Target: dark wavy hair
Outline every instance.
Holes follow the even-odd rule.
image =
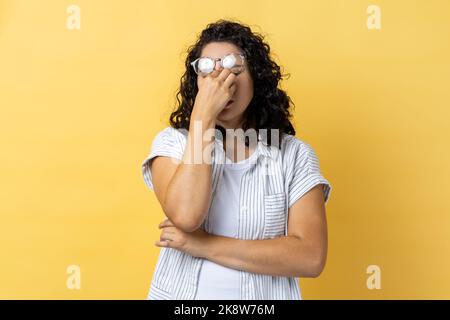
[[[188,53],[185,62],[186,69],[180,80],[180,87],[176,94],[177,104],[176,109],[170,116],[170,124],[173,128],[189,130],[190,118],[198,90],[197,83],[197,75],[189,64],[199,57],[203,48],[210,42],[226,42],[234,44],[244,52],[247,59],[248,66],[253,82],[253,97],[244,114],[244,121],[242,129],[245,131],[250,128],[254,128],[259,135],[261,129],[266,129],[266,133],[273,129],[279,129],[279,137],[278,146],[280,146],[283,134],[290,134],[295,135],[295,130],[290,121],[291,116],[289,108],[292,101],[285,91],[278,88],[279,81],[287,75],[281,73],[280,68],[270,57],[270,46],[264,42],[264,35],[251,31],[250,27],[241,23],[221,19],[208,25],[201,33],[196,43],[187,49]],[[268,144],[273,145],[270,133],[264,136]],[[216,126],[225,136],[225,130],[220,126]]]

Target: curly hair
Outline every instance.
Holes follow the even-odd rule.
[[[268,133],[273,129],[279,129],[279,137],[278,146],[280,146],[283,134],[290,134],[295,135],[295,130],[290,121],[291,116],[289,108],[292,101],[285,91],[277,87],[280,81],[286,75],[281,73],[280,68],[270,57],[270,46],[264,42],[264,35],[251,31],[250,27],[241,23],[221,19],[213,23],[209,23],[201,33],[196,43],[187,48],[188,53],[185,62],[186,69],[180,80],[180,86],[176,96],[177,104],[176,109],[170,116],[170,124],[173,128],[189,130],[190,118],[198,90],[197,83],[197,75],[191,67],[190,63],[199,57],[203,48],[210,42],[226,42],[231,43],[242,49],[248,61],[248,68],[252,78],[254,91],[252,99],[244,113],[243,131],[252,128],[259,134],[261,129],[266,129]],[[273,145],[270,133],[266,138],[269,145]],[[216,125],[217,129],[224,133],[224,128]]]

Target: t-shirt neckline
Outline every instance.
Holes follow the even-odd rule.
[[[255,148],[255,149],[251,155],[246,159],[244,159],[238,162],[234,162],[229,159],[229,158],[225,156],[226,160],[225,161],[225,166],[227,169],[234,170],[242,170],[247,168],[256,161],[257,155],[259,152],[258,148]]]

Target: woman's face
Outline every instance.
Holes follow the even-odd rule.
[[[243,114],[253,98],[253,82],[248,67],[247,61],[244,59],[245,67],[244,71],[238,74],[235,79],[235,83],[236,89],[231,99],[234,100],[230,108],[223,109],[216,119],[216,124],[220,125],[226,129],[229,128],[241,128],[244,119]],[[243,53],[241,49],[235,45],[227,42],[211,42],[204,47],[200,55],[201,56],[207,56],[215,59],[220,58],[230,53]],[[215,69],[220,70],[222,69],[220,61],[216,61]],[[197,79],[198,85],[202,77],[199,75]]]

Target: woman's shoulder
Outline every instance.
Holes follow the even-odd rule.
[[[311,151],[312,149],[311,145],[306,141],[295,136],[290,134],[284,134],[282,139],[281,148],[281,152],[284,156],[288,156],[292,154],[296,154],[303,151]]]
[[[168,126],[157,132],[153,140],[152,144],[152,148],[157,150],[162,149],[169,151],[174,150],[178,152],[182,152],[186,144],[187,138],[187,134],[185,135],[182,129],[178,129]]]
[[[181,129],[175,128],[171,126],[167,126],[159,131],[155,136],[154,140],[157,141],[164,142],[168,143],[172,145],[182,146],[186,143],[188,135],[188,131],[184,129]]]
[[[287,134],[283,137],[282,142],[281,150],[280,151],[282,159],[284,170],[290,171],[299,166],[304,166],[309,163],[318,163],[318,159],[314,149],[310,143],[302,139],[292,135]]]
[[[171,126],[166,126],[166,127],[159,131],[157,134],[158,135],[170,137],[187,138],[188,132],[186,129],[182,128],[175,128]]]

